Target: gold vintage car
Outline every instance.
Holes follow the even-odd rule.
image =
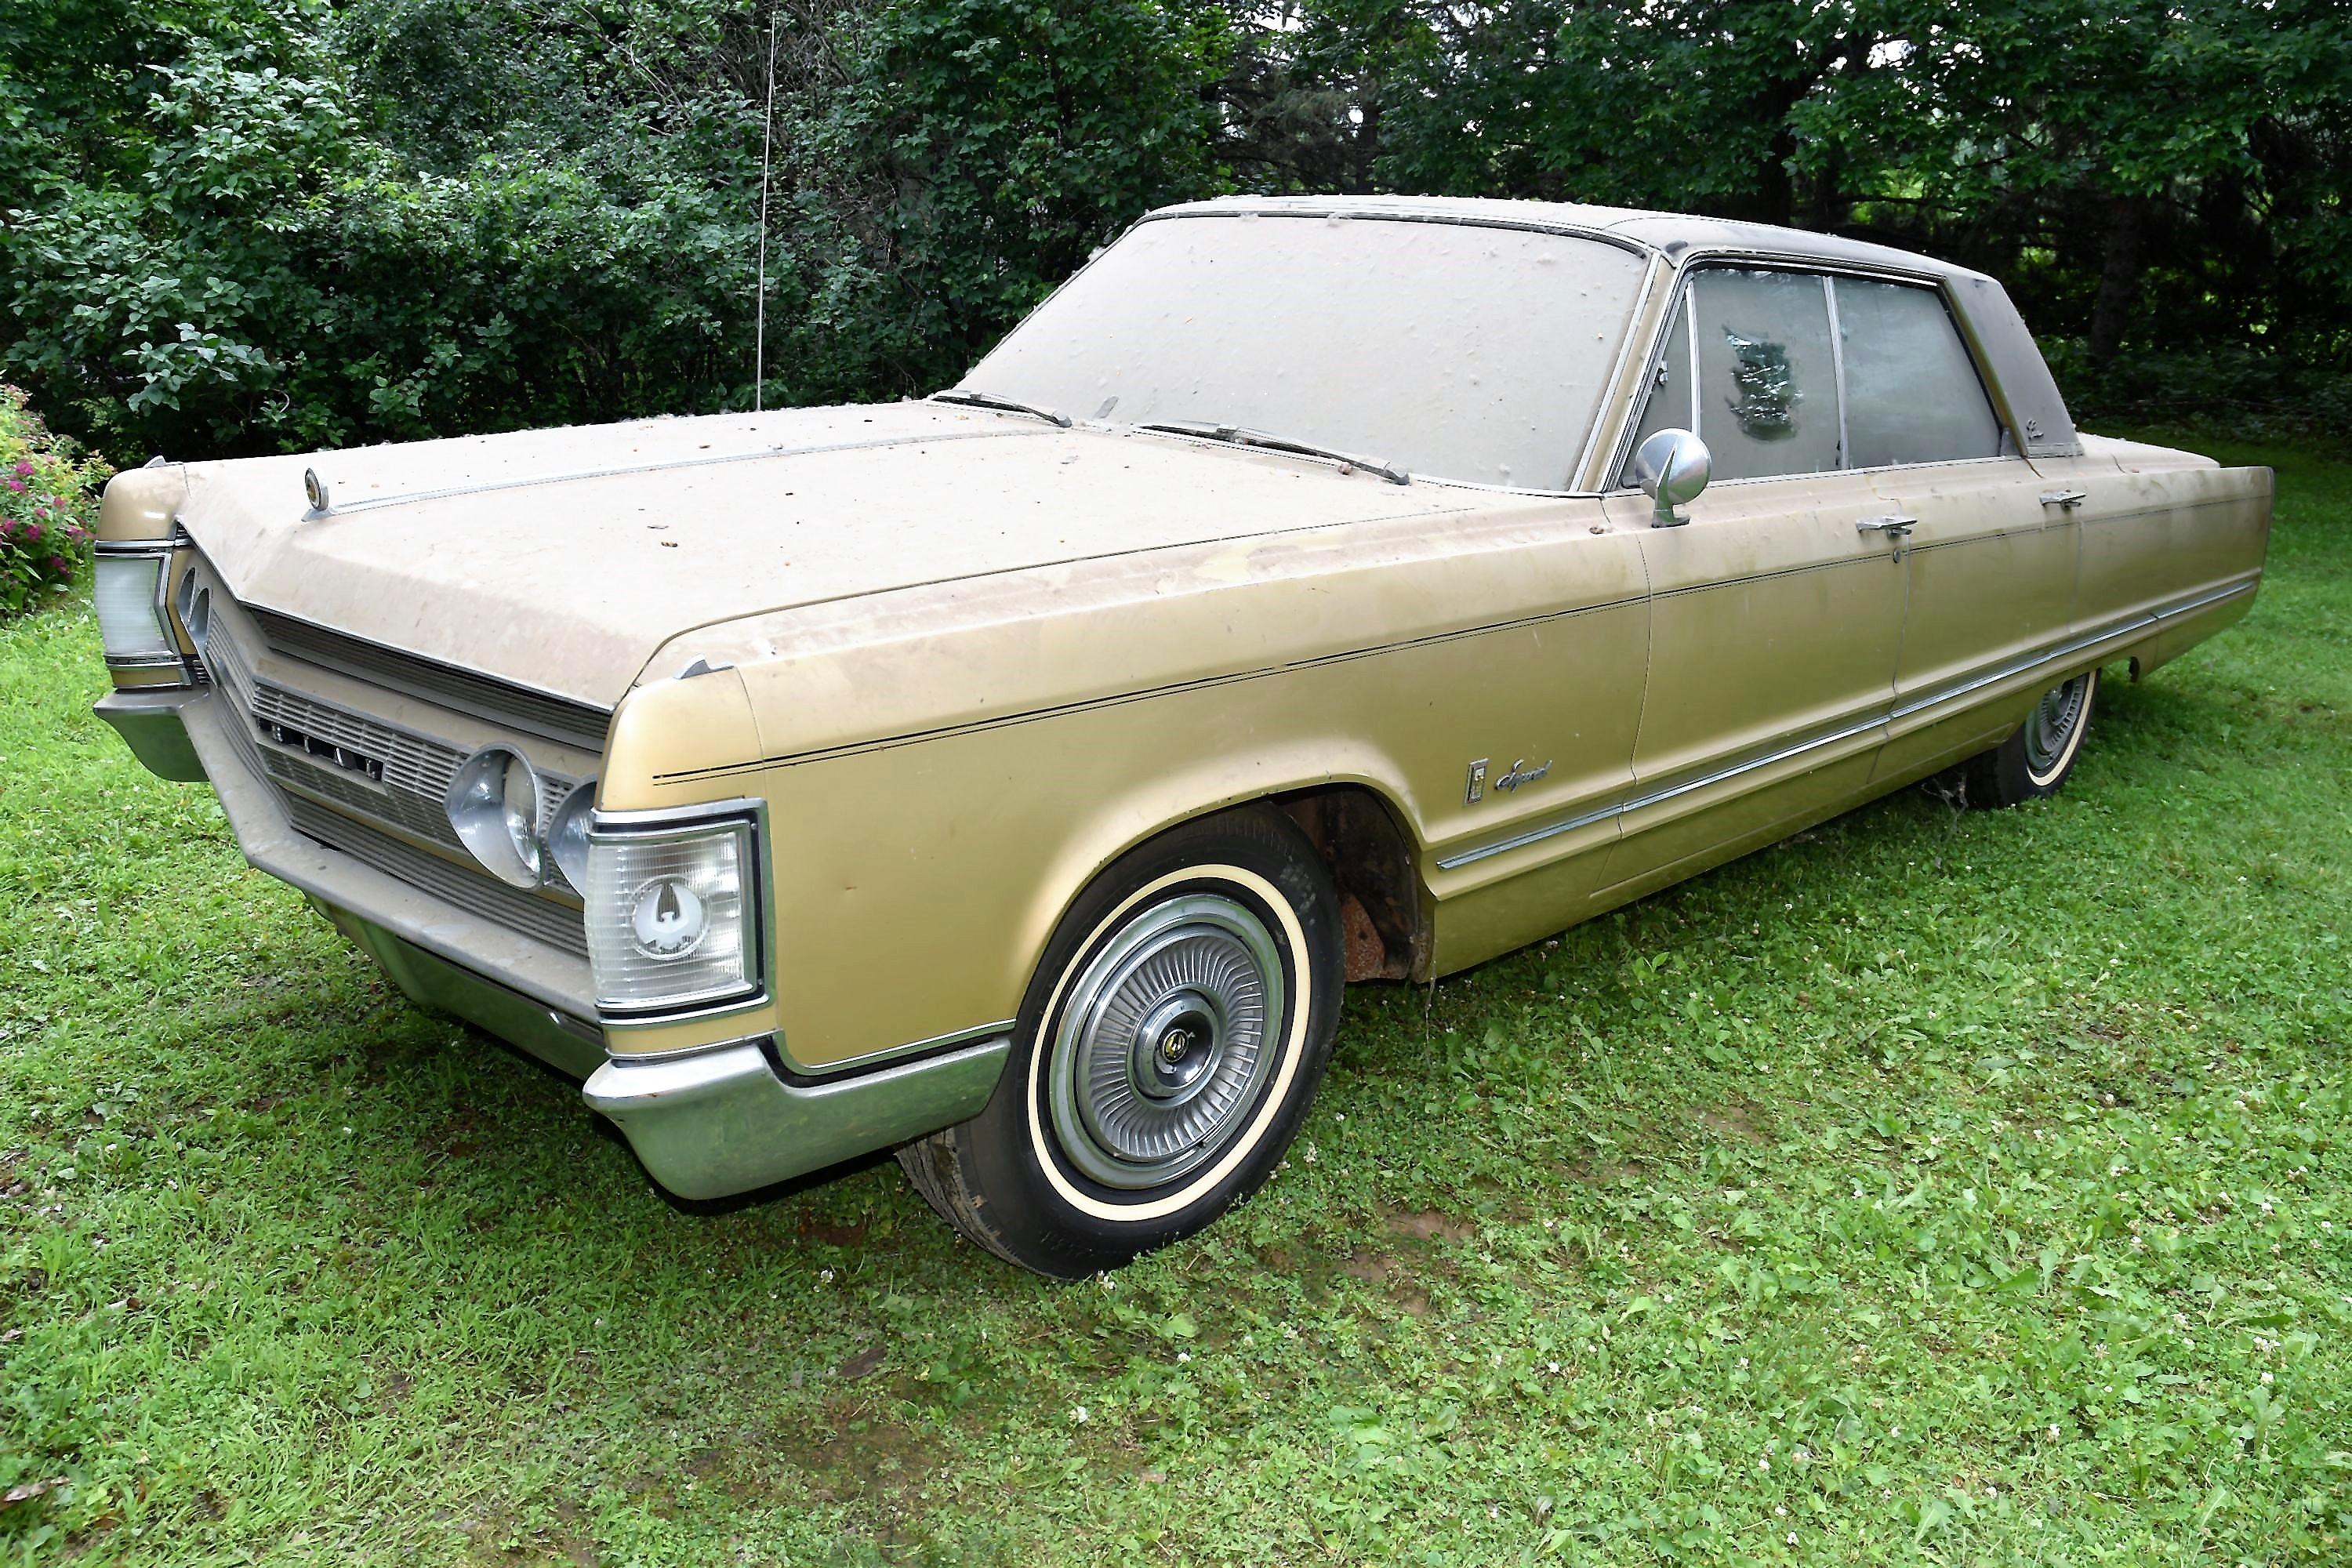
[[[1328,1058],[1342,983],[1457,972],[1926,776],[1957,769],[1970,805],[2004,805],[2059,788],[2082,742],[2103,667],[2143,674],[2246,613],[2263,571],[2271,474],[2077,433],[2027,330],[1990,278],[1877,246],[1754,226],[1587,207],[1475,201],[1230,199],[1153,213],[1048,300],[949,393],[898,405],[670,419],[137,470],[107,490],[96,597],[114,690],[98,710],[163,777],[213,782],[249,860],[302,890],[404,990],[572,1073],[667,1189],[713,1198],[892,1147],[926,1198],[974,1241],[1026,1268],[1076,1277],[1194,1230],[1263,1180],[1297,1131]]]

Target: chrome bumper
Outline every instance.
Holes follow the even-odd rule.
[[[96,707],[149,768],[166,779],[212,782],[247,862],[301,890],[415,1002],[465,1019],[576,1078],[586,1076],[586,1103],[618,1124],[653,1178],[678,1196],[699,1200],[744,1193],[919,1137],[979,1113],[993,1092],[1010,1049],[1004,1037],[854,1075],[812,1079],[782,1073],[761,1040],[651,1061],[605,1058],[585,963],[474,916],[294,831],[268,788],[242,766],[225,730],[226,709],[208,689],[112,693]]]
[[[998,1037],[938,1056],[836,1079],[802,1080],[780,1074],[763,1041],[750,1041],[667,1060],[610,1059],[589,1079],[583,1092],[587,1104],[619,1125],[650,1174],[668,1191],[692,1200],[740,1194],[914,1139],[978,1114],[993,1092],[1009,1052],[1009,1039]]]

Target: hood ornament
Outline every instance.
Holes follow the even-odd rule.
[[[303,477],[303,489],[310,509],[310,516],[322,516],[330,510],[331,493],[327,483],[319,477],[314,469],[306,468]]]

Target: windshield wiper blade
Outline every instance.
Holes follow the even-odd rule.
[[[1177,434],[1269,450],[1326,458],[1341,463],[1345,468],[1360,469],[1399,486],[1411,483],[1407,470],[1349,452],[1293,439],[1254,429],[1206,421],[1157,421],[1137,423],[1135,429]]]
[[[953,404],[1004,412],[1026,414],[1045,419],[1058,427],[1068,428],[1074,424],[1070,417],[1055,410],[990,393],[970,389],[950,389],[932,395],[931,401]]]

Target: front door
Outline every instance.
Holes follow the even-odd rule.
[[[1852,804],[1867,792],[1892,700],[1905,607],[1906,562],[1879,522],[1888,510],[1870,476],[1849,470],[1835,323],[1836,281],[1820,273],[1748,267],[1710,267],[1694,270],[1664,341],[1640,434],[1672,426],[1696,429],[1713,452],[1715,483],[1687,508],[1688,525],[1641,533],[1652,599],[1650,674],[1633,763],[1634,784],[1603,879],[1606,896],[1622,899],[1674,880]],[[1646,497],[1619,493],[1608,500],[1612,518],[1638,521],[1650,512]]]

